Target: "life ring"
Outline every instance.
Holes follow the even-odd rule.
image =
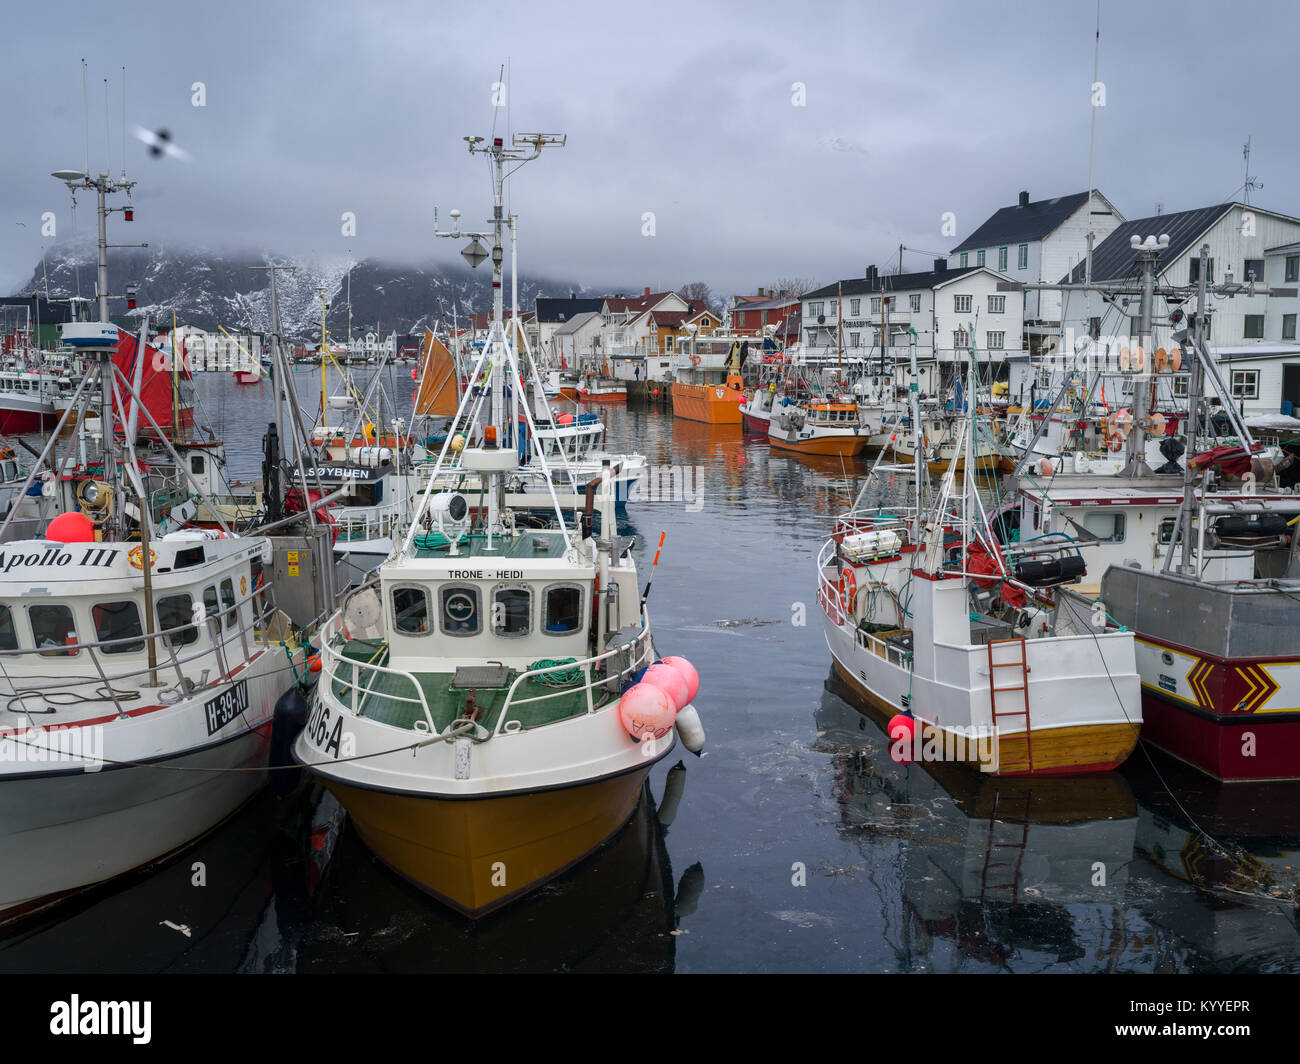
[[[1181,347],[1174,347],[1169,349],[1169,368],[1171,372],[1178,372],[1182,366],[1182,358]]]
[[[1111,452],[1118,452],[1123,449],[1125,440],[1124,435],[1118,431],[1112,431],[1108,438],[1108,447]]]
[[[1155,413],[1149,418],[1148,425],[1148,433],[1155,438],[1166,434],[1166,419],[1161,413]]]
[[[698,366],[701,361],[701,356],[693,354],[690,357],[691,364],[694,366]]]
[[[846,569],[842,571],[840,586],[840,604],[845,614],[852,616],[856,594],[856,579],[852,569]]]

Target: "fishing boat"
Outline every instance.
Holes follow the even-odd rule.
[[[267,579],[273,549],[267,538],[193,529],[165,531],[173,514],[168,498],[146,488],[133,442],[141,397],[115,363],[121,350],[115,328],[66,324],[65,340],[80,340],[97,362],[90,374],[101,386],[103,410],[122,428],[126,451],[120,454],[115,431],[104,432],[96,476],[76,491],[82,506],[54,516],[37,539],[4,543],[0,568],[0,657],[4,708],[0,713],[0,921],[24,915],[82,889],[161,860],[220,823],[265,783],[276,704],[296,686],[287,669],[305,686],[309,675],[304,648],[276,608]],[[133,393],[130,413],[120,395]]]
[[[459,437],[458,467],[485,479],[485,503],[473,520],[466,497],[454,492],[425,492],[400,550],[378,569],[376,581],[353,592],[325,625],[321,641],[323,669],[310,719],[293,752],[344,805],[364,843],[393,870],[465,916],[479,917],[544,884],[610,838],[633,814],[650,768],[673,750],[680,732],[687,747],[698,750],[704,738],[693,707],[694,670],[677,660],[658,661],[631,543],[615,535],[614,496],[608,475],[587,490],[585,513],[574,528],[553,498],[553,527],[527,529],[505,505],[505,479],[519,467],[519,413],[533,430],[531,405],[508,389],[522,378],[520,359],[503,321],[502,276],[504,213],[497,209],[492,233],[445,235],[493,240],[493,317],[488,341],[478,353],[432,479],[436,479]],[[470,152],[487,154],[493,164],[495,204],[503,205],[504,167],[534,158],[556,137],[516,137],[513,147],[471,138]],[[591,534],[595,508],[602,510],[603,537]]]
[[[861,424],[858,406],[851,400],[828,399],[779,409],[769,420],[768,441],[773,448],[807,454],[852,457],[863,454],[873,433]]]
[[[1239,475],[1253,476],[1260,466],[1250,428],[1242,422],[1201,332],[1210,285],[1201,281],[1196,326],[1178,336],[1185,348],[1184,361],[1191,365],[1187,417],[1189,458],[1183,470],[1181,497],[1150,565],[1114,563],[1101,580],[1100,597],[1115,618],[1136,632],[1143,695],[1145,740],[1221,781],[1300,780],[1300,654],[1294,637],[1300,626],[1300,496],[1267,489],[1268,478],[1260,475],[1247,492],[1225,493],[1215,489],[1223,467],[1236,459]],[[1242,443],[1233,451],[1212,445],[1210,408],[1202,401],[1206,381],[1216,393]]]
[[[890,735],[900,743],[900,755],[960,761],[995,775],[1064,775],[1106,771],[1123,762],[1137,743],[1141,710],[1133,635],[1112,622],[1071,611],[1051,589],[1079,578],[1087,569],[1079,552],[1068,544],[1047,542],[1001,546],[994,535],[971,477],[964,477],[960,496],[953,492],[957,472],[975,442],[973,424],[966,418],[964,451],[953,453],[937,498],[925,505],[926,482],[918,437],[911,470],[917,496],[914,506],[885,509],[862,505],[881,465],[879,459],[852,510],[839,518],[818,557],[818,596],[835,671],[871,710],[891,718]],[[919,396],[912,383],[912,434],[920,436]],[[900,474],[907,467],[885,466],[884,470]]]

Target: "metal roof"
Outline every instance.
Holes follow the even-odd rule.
[[[841,290],[844,296],[896,291],[900,292],[930,289],[967,274],[980,270],[991,272],[987,267],[969,266],[916,273],[888,275],[878,275],[873,278],[853,278],[831,283],[804,295],[803,300],[828,298],[837,296]],[[749,309],[744,306],[735,309]]]
[[[1077,210],[1088,202],[1089,194],[1085,192],[1032,202],[1022,207],[1018,204],[1000,209],[953,250],[954,254],[962,251],[994,246],[1024,243],[1043,239],[1057,228]]]
[[[1161,272],[1168,268],[1210,228],[1227,214],[1236,204],[1226,203],[1203,208],[1133,220],[1123,223],[1094,249],[1092,275],[1094,281],[1118,280],[1138,276],[1137,251],[1130,244],[1130,237],[1135,234],[1143,238],[1168,234],[1170,238],[1169,247],[1161,253]],[[1081,262],[1063,279],[1063,283],[1080,283],[1084,280],[1085,264]]]

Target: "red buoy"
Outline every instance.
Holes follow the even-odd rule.
[[[899,764],[910,764],[913,759],[913,749],[916,733],[916,722],[914,717],[900,713],[891,718],[887,727],[887,732],[890,742],[889,752],[892,760]]]
[[[44,537],[50,541],[62,543],[94,542],[95,534],[94,525],[84,513],[74,511],[60,514],[50,521]]]

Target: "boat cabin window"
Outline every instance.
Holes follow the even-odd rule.
[[[66,650],[68,644],[77,642],[76,628],[71,610],[68,606],[59,604],[30,605],[28,613],[36,646],[44,656],[54,656],[78,652]]]
[[[480,630],[478,589],[471,586],[450,585],[440,588],[440,604],[442,619],[442,630],[446,635],[476,635]]]
[[[383,499],[383,480],[370,483],[354,482],[353,487],[353,496],[347,500],[347,505],[354,507],[366,507],[379,505]]]
[[[131,600],[95,604],[91,610],[97,640],[103,642],[127,639],[139,640],[128,643],[120,643],[100,648],[104,654],[133,653],[144,649],[143,632],[139,610],[135,602]]]
[[[1170,517],[1162,520],[1159,527],[1158,542],[1163,545],[1167,545],[1172,541],[1174,531],[1176,524],[1176,518]]]
[[[238,621],[238,610],[236,606],[236,598],[232,579],[226,578],[221,583],[221,596],[223,605],[226,610],[226,628],[235,627]]]
[[[167,645],[174,647],[186,646],[198,640],[198,630],[192,623],[194,611],[192,598],[187,592],[163,597],[158,600],[156,607],[159,629],[163,631],[178,629],[166,636]]]
[[[392,594],[394,625],[398,631],[406,634],[419,635],[426,634],[431,630],[427,594],[423,589],[412,587],[400,587],[395,589]]]
[[[493,613],[493,631],[495,635],[509,636],[526,635],[530,632],[531,610],[531,592],[526,587],[501,587],[494,590]]]
[[[1083,515],[1082,523],[1083,527],[1103,541],[1119,543],[1125,541],[1125,514],[1118,512],[1089,512]]]
[[[582,620],[582,588],[577,585],[554,585],[546,589],[544,625],[546,632],[553,634],[565,634],[575,632],[581,628]]]
[[[0,605],[0,650],[18,650],[18,645],[16,629],[12,613],[9,607],[5,605]]]
[[[17,475],[17,463],[11,460],[6,460],[3,464],[3,472],[0,476],[5,481],[16,479]]]
[[[206,622],[214,618],[219,619],[219,607],[216,586],[209,586],[204,590],[203,597],[203,605],[204,607],[203,618]]]
[[[204,548],[199,546],[178,550],[172,567],[177,570],[202,564],[204,560]]]
[[[191,455],[190,462],[190,473],[197,476],[205,474],[205,458],[202,454]]]

